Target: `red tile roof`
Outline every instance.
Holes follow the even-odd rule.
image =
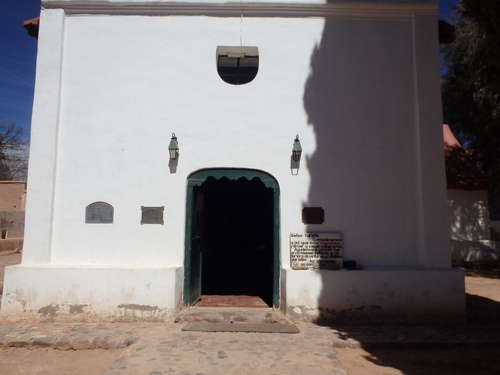
[[[28,35],[35,38],[38,38],[39,22],[40,18],[39,17],[29,20],[23,22],[23,27],[28,31]]]

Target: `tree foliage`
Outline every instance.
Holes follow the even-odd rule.
[[[22,129],[14,123],[5,121],[0,118],[0,180],[26,180],[28,161],[26,149],[26,145],[22,140]]]
[[[454,41],[443,48],[447,71],[443,78],[442,86],[444,121],[449,124],[454,133],[462,144],[477,161],[493,186],[495,195],[500,194],[500,0],[461,0],[456,9],[457,17]]]

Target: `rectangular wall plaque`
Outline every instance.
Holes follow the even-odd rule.
[[[325,215],[324,210],[322,207],[304,207],[302,210],[302,222],[305,224],[323,224],[325,219],[324,220]]]
[[[342,268],[343,245],[341,233],[290,233],[290,243],[291,265],[292,269],[338,269]]]
[[[164,223],[163,216],[164,206],[158,207],[149,207],[141,206],[142,213],[141,220],[141,224],[159,224],[163,225]]]

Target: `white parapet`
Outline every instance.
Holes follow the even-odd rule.
[[[0,316],[7,321],[29,320],[36,321],[162,321],[172,320],[176,312],[180,309],[182,296],[183,267],[160,267],[154,268],[88,267],[65,265],[37,265],[33,266],[15,265],[7,268]]]

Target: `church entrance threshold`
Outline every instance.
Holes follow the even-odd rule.
[[[266,308],[270,306],[265,302],[262,298],[258,296],[236,295],[201,295],[199,301],[193,306],[198,307],[230,307],[253,308]]]
[[[184,305],[202,307],[279,307],[279,239],[278,207],[279,191],[276,180],[263,172],[248,170],[217,169],[200,171],[189,177],[187,197]]]

